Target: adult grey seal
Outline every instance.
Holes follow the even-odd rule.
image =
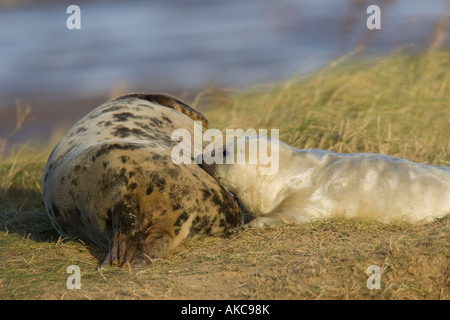
[[[50,155],[43,176],[43,203],[53,225],[64,238],[78,238],[109,249],[104,265],[117,265],[147,263],[164,256],[186,239],[215,234],[221,234],[242,224],[242,214],[233,197],[226,191],[208,174],[195,164],[174,164],[171,160],[171,149],[180,142],[171,140],[171,132],[181,128],[188,130],[193,136],[194,120],[200,120],[206,128],[207,122],[205,117],[181,101],[169,95],[133,93],[119,97],[103,104],[78,121],[60,140]]]

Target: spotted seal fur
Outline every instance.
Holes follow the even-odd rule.
[[[194,120],[200,120],[206,128],[208,123],[204,116],[181,101],[169,95],[135,93],[119,97],[103,104],[78,121],[60,140],[50,155],[43,174],[43,203],[54,227],[65,238],[78,238],[108,249],[108,254],[103,264],[118,266],[128,264],[148,263],[155,259],[163,257],[185,239],[221,233],[242,224],[242,214],[231,195],[227,192],[209,175],[195,164],[174,164],[171,160],[171,149],[180,142],[171,140],[171,133],[178,128],[187,129],[193,136]]]

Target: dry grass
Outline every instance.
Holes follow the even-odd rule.
[[[15,299],[446,299],[450,298],[450,216],[426,225],[391,225],[359,220],[335,218],[302,225],[292,225],[239,231],[227,237],[210,237],[184,243],[170,255],[149,267],[130,270],[110,268],[99,270],[98,265],[107,252],[76,241],[62,241],[53,229],[41,205],[41,175],[51,147],[34,152],[24,148],[0,159],[0,285],[0,298]],[[349,65],[333,65],[329,68],[301,79],[292,79],[282,84],[251,89],[228,97],[206,93],[199,101],[208,101],[209,107],[203,111],[214,128],[278,128],[282,139],[297,147],[314,147],[346,152],[378,152],[439,165],[450,165],[450,108],[450,53],[443,51],[433,55],[413,57],[398,55],[375,61],[365,61]],[[66,288],[67,266],[76,264],[81,268],[81,290],[70,290]],[[372,264],[381,268],[381,289],[370,290],[365,286],[368,276],[365,271]]]
[[[0,158],[6,151],[6,146],[8,142],[8,140],[18,132],[21,128],[26,119],[29,115],[31,112],[31,108],[29,105],[25,106],[23,106],[20,100],[16,100],[16,114],[17,118],[16,121],[16,125],[13,131],[9,133],[6,137],[0,137]]]
[[[1,241],[7,254],[1,263],[0,293],[3,298],[26,299],[246,299],[449,299],[449,233],[450,221],[448,217],[427,226],[415,227],[407,225],[395,226],[339,218],[329,219],[306,225],[287,225],[259,230],[255,229],[242,231],[227,238],[211,237],[185,243],[169,256],[150,267],[130,270],[110,268],[99,270],[97,257],[105,253],[76,242],[36,241],[18,234],[1,234]],[[378,265],[381,270],[381,290],[370,290],[365,286],[368,276],[364,272],[369,265]],[[68,290],[66,286],[67,267],[74,264],[81,268],[81,290]]]

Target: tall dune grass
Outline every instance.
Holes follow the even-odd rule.
[[[359,61],[333,62],[326,68],[318,72],[291,79],[285,82],[249,89],[239,93],[226,104],[214,103],[214,92],[207,98],[214,104],[205,111],[212,127],[225,128],[280,128],[280,139],[298,148],[318,148],[344,152],[372,152],[407,158],[416,161],[440,165],[450,165],[450,51],[443,51],[433,55],[411,56],[397,53],[389,57]]]

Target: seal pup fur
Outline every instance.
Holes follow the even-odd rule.
[[[278,140],[274,141],[264,136],[246,136],[218,148],[216,152],[223,154],[223,163],[201,164],[201,167],[217,179],[219,183],[235,195],[249,214],[256,218],[247,225],[254,227],[284,223],[301,223],[342,214],[346,217],[368,218],[387,223],[399,221],[418,222],[428,222],[450,213],[450,168],[422,164],[385,155],[365,153],[345,154],[313,149],[296,149]],[[272,174],[262,175],[262,171],[272,164],[261,164],[259,157],[254,165],[249,162],[249,143],[257,143],[259,148],[270,150],[271,156],[278,160],[278,170]],[[245,153],[245,163],[237,163],[238,153]]]
[[[119,266],[126,264],[148,263],[155,259],[163,257],[187,238],[223,233],[242,224],[242,214],[233,197],[220,186],[214,179],[195,164],[174,164],[171,160],[171,149],[180,142],[171,140],[171,134],[175,129],[184,128],[193,136],[194,120],[200,120],[206,128],[207,122],[205,117],[181,101],[169,95],[135,93],[122,96],[102,104],[79,121],[62,137],[50,155],[43,174],[43,203],[53,225],[64,238],[78,238],[108,249],[108,254],[103,264]],[[193,140],[191,147],[195,148]]]

